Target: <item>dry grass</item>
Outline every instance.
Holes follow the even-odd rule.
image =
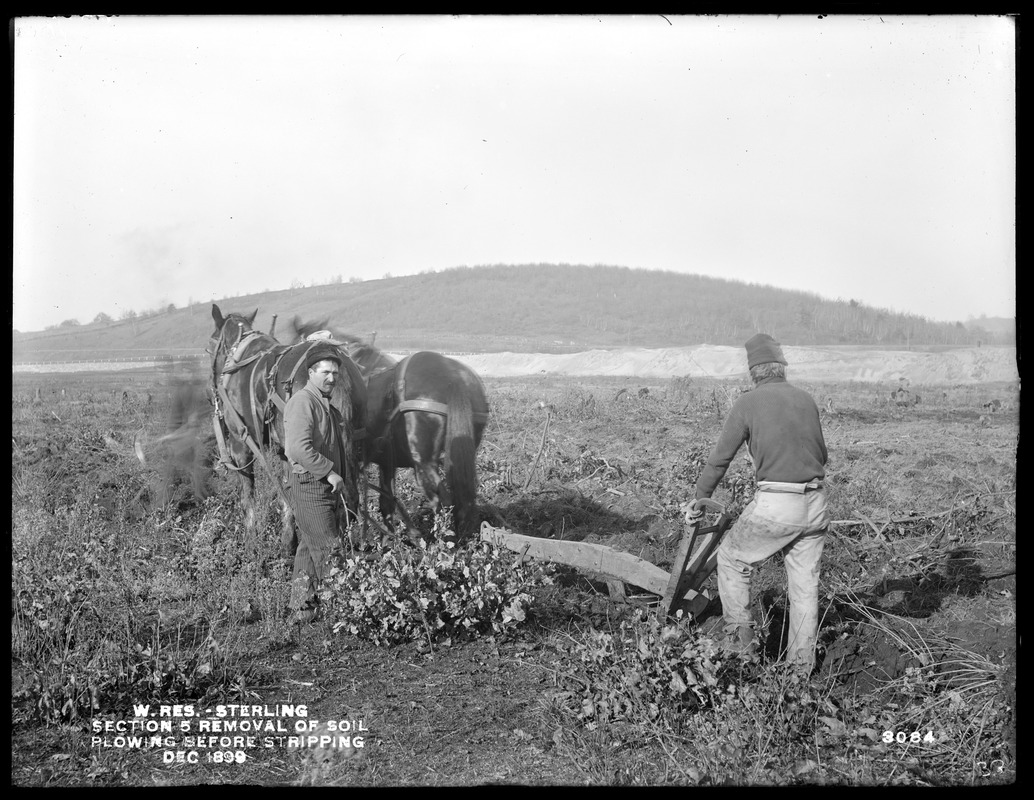
[[[159,391],[146,403],[111,406],[109,392],[127,376],[47,376],[48,388],[68,389],[36,405],[26,384],[14,387],[12,490],[15,554],[59,578],[47,558],[93,537],[98,569],[70,573],[70,585],[116,584],[125,617],[140,620],[112,656],[121,656],[160,619],[162,650],[186,663],[211,634],[227,656],[229,684],[244,675],[239,694],[260,703],[304,699],[321,719],[366,714],[374,728],[365,756],[302,760],[280,748],[261,752],[241,769],[160,765],[145,752],[90,749],[83,721],[46,725],[32,718],[30,697],[15,692],[12,780],[16,785],[186,785],[205,783],[353,786],[486,784],[769,785],[988,785],[1015,776],[1015,574],[1015,410],[981,423],[981,403],[995,389],[918,387],[924,403],[905,411],[882,401],[873,387],[848,384],[810,387],[823,402],[834,527],[823,559],[822,669],[807,686],[793,682],[776,659],[785,595],[781,564],[775,558],[755,573],[756,612],[773,645],[757,663],[723,665],[721,703],[685,713],[677,727],[642,718],[588,728],[549,699],[561,676],[592,680],[572,659],[572,647],[590,629],[615,630],[630,612],[587,575],[569,574],[535,595],[534,619],[511,638],[419,652],[416,645],[380,648],[334,635],[327,625],[299,631],[286,624],[283,606],[289,567],[279,554],[279,518],[273,489],[260,486],[260,536],[246,539],[233,480],[219,476],[214,498],[156,508],[150,502],[157,472],[105,444],[105,437],[129,445],[138,431],[161,431],[167,409]],[[575,380],[547,377],[489,381],[493,415],[478,460],[484,516],[521,532],[611,543],[662,565],[670,561],[681,530],[679,510],[719,432],[735,386],[703,381]],[[13,643],[21,677],[41,673],[54,650],[27,644],[28,618],[22,613]],[[716,496],[737,511],[752,495],[750,466],[740,456]],[[103,616],[95,631],[111,630],[115,604],[80,598],[69,609],[93,607]],[[884,734],[930,730],[935,741],[883,742]],[[415,511],[421,502],[411,478],[401,475],[399,494]],[[71,625],[66,651],[88,640]],[[165,665],[166,675],[189,674]]]

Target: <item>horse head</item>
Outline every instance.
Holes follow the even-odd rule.
[[[368,377],[376,373],[395,367],[399,363],[396,359],[372,345],[357,341],[345,345],[350,358],[358,365],[364,376]]]
[[[254,321],[257,316],[258,308],[249,315],[233,312],[224,316],[217,304],[212,305],[212,316],[216,327],[210,337],[213,342],[217,342],[220,349],[226,349],[233,346],[234,341],[226,342],[231,333],[236,338],[243,332],[252,330]]]
[[[213,302],[212,307],[212,318],[215,323],[215,329],[209,339],[218,339],[223,338],[223,333],[226,329],[227,322],[230,322],[232,328],[235,324],[242,331],[250,331],[258,314],[257,308],[249,314],[240,314],[236,312],[232,312],[224,316],[217,305]]]
[[[295,342],[300,342],[304,340],[312,334],[320,331],[327,330],[329,319],[324,319],[321,321],[303,321],[296,313],[291,322],[291,326],[295,333]]]
[[[258,332],[254,330],[253,325],[258,309],[254,310],[250,315],[232,312],[224,316],[218,306],[213,303],[212,310],[212,316],[216,327],[210,336],[210,344],[208,351],[212,359],[212,379],[214,384],[227,361],[232,355],[244,337]]]

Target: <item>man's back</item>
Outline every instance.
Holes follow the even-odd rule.
[[[697,496],[710,496],[741,445],[746,441],[754,463],[757,480],[800,483],[824,479],[827,454],[817,406],[808,393],[786,382],[783,377],[765,378],[751,391],[741,396],[733,406],[712,456],[700,477]]]
[[[742,397],[744,404],[743,412],[749,431],[749,449],[754,462],[758,480],[802,483],[824,478],[827,453],[817,405],[808,393],[778,378],[772,378],[759,384],[755,389]]]

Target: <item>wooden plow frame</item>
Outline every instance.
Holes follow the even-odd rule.
[[[483,521],[479,539],[518,553],[517,565],[527,557],[571,566],[581,571],[603,577],[607,582],[611,599],[625,601],[625,584],[639,587],[659,597],[656,613],[664,619],[680,610],[696,620],[713,601],[713,596],[701,588],[716,566],[716,549],[732,521],[723,505],[711,499],[705,499],[698,502],[720,515],[714,525],[704,526],[704,516],[688,525],[681,538],[670,573],[643,559],[604,545],[542,538],[515,533],[505,528],[496,528]]]

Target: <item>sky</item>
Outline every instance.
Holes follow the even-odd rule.
[[[1016,31],[1014,19],[1002,16],[305,16],[23,17],[14,19],[13,328],[25,332],[60,323],[277,289],[488,264],[599,264],[700,274],[791,289],[946,321],[1015,314]]]

